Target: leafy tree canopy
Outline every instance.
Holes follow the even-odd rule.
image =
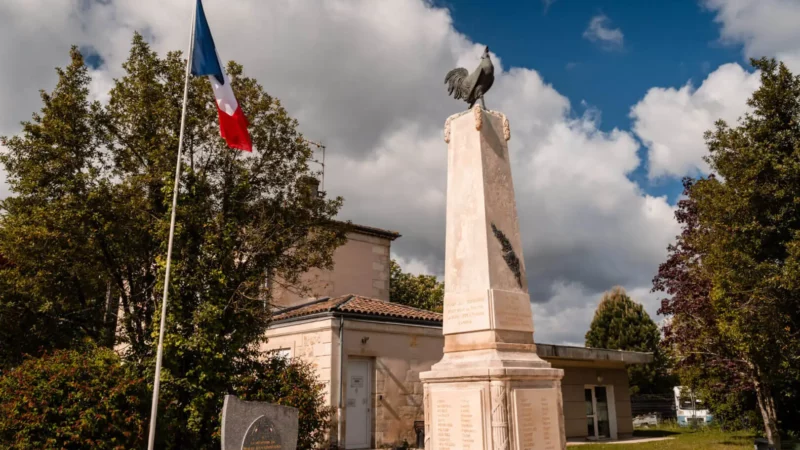
[[[796,428],[797,420],[781,420],[797,413],[796,386],[800,378],[800,223],[800,80],[781,63],[768,59],[752,60],[753,66],[760,71],[761,86],[747,102],[752,109],[734,128],[720,120],[706,135],[709,154],[706,159],[713,173],[706,178],[685,181],[686,199],[681,202],[676,216],[684,228],[676,244],[669,247],[669,256],[654,280],[654,288],[672,296],[662,302],[661,312],[673,316],[666,333],[667,343],[685,366],[715,366],[728,372],[729,388],[750,389],[755,393],[768,439],[777,446],[780,439],[778,428]]]
[[[409,273],[403,272],[399,265],[395,260],[390,260],[390,300],[393,302],[431,311],[439,312],[443,312],[444,288],[444,284],[437,281],[436,277],[431,275],[414,275]]]
[[[79,51],[73,47],[70,66],[58,70],[59,81],[52,93],[42,93],[43,107],[15,136],[1,139],[8,150],[0,156],[13,194],[0,203],[0,252],[9,263],[0,266],[0,320],[16,333],[0,332],[0,367],[14,367],[25,353],[36,355],[53,348],[73,348],[86,339],[121,351],[124,361],[152,381],[160,310],[186,62],[179,51],[159,57],[137,33],[120,78],[115,81],[105,105],[89,99],[90,74]],[[267,278],[273,274],[288,283],[297,283],[300,275],[312,268],[331,268],[333,250],[345,242],[344,227],[333,220],[343,200],[310,196],[307,182],[312,154],[287,111],[235,62],[226,68],[248,123],[255,151],[247,153],[229,149],[219,135],[215,99],[206,78],[191,78],[170,287],[158,435],[170,439],[158,448],[218,448],[219,413],[225,393],[241,392],[242,380],[266,370],[261,347],[270,317]]]
[[[631,394],[650,394],[671,392],[673,382],[667,373],[667,362],[659,347],[660,336],[658,328],[641,304],[632,300],[621,287],[616,287],[604,294],[599,304],[589,329],[585,336],[585,343],[587,347],[646,352],[654,353],[654,362],[647,365],[635,365],[628,368]]]

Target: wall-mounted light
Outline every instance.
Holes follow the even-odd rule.
[[[597,380],[598,384],[601,384],[603,381],[603,377],[601,376],[597,376]]]
[[[367,336],[363,337],[362,336],[361,342],[362,344],[366,344],[369,339],[369,337],[365,337]]]

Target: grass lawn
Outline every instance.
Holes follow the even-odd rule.
[[[615,444],[606,444],[572,447],[573,449],[588,450],[688,450],[703,449],[716,450],[753,449],[754,435],[750,432],[724,432],[716,428],[704,429],[693,429],[674,426],[668,426],[657,429],[643,429],[634,431],[634,437],[644,438],[651,437],[672,437],[672,439],[645,443]]]

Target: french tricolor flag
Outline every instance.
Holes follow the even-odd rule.
[[[225,140],[229,147],[252,152],[252,143],[247,129],[248,123],[235,97],[227,75],[223,71],[203,8],[201,0],[197,0],[195,21],[194,38],[191,66],[191,73],[196,76],[207,75],[212,85],[217,105],[221,135]]]

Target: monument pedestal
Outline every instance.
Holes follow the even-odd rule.
[[[425,436],[426,450],[558,450],[566,447],[560,381],[564,373],[538,357],[533,339],[533,323],[521,244],[507,144],[510,134],[508,121],[502,113],[485,110],[476,105],[473,109],[447,118],[444,138],[448,144],[447,228],[446,247],[444,317],[445,352],[442,360],[420,376],[424,384]]]

